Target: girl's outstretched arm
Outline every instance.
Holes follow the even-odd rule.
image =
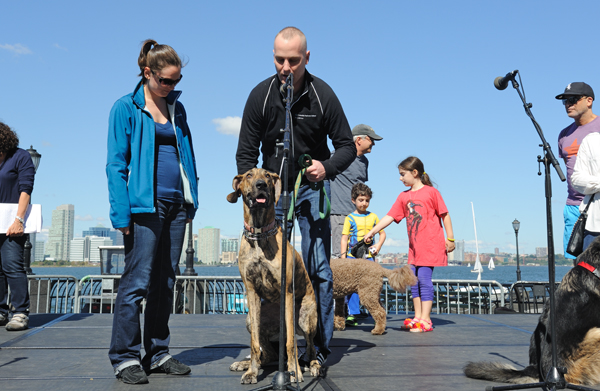
[[[381,248],[384,243],[386,238],[386,234],[385,231],[380,231],[379,234],[379,239],[377,243],[374,247],[374,253],[372,250],[372,255],[376,255],[380,253]]]
[[[455,248],[455,242],[448,239],[454,239],[454,237],[451,219],[449,213],[445,213],[442,217],[443,224],[446,232],[446,238],[445,244],[446,250],[448,253],[452,252]]]
[[[387,215],[386,214],[374,228],[365,235],[363,239],[364,239],[365,243],[373,242],[372,241],[375,234],[376,234],[383,229],[384,229],[390,225],[394,220],[391,216]]]

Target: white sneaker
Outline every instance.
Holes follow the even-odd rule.
[[[12,319],[6,324],[6,330],[11,331],[17,331],[24,330],[28,328],[28,325],[29,319],[27,315],[20,313],[18,313],[13,315]]]

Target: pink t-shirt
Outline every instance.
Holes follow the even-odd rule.
[[[445,238],[442,225],[441,215],[448,213],[446,206],[438,190],[430,186],[425,186],[416,191],[407,190],[401,193],[388,213],[397,223],[406,218],[407,231],[409,239],[409,246],[408,263],[418,266],[447,266],[447,255],[445,247]]]

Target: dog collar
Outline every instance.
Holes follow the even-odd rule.
[[[592,273],[598,278],[600,279],[600,273],[597,269],[590,265],[584,262],[580,262],[576,265],[579,266],[580,266],[586,269]]]
[[[244,230],[243,234],[246,239],[255,241],[267,238],[276,234],[278,230],[279,226],[279,219],[275,219],[270,223],[262,228],[250,227],[244,220]]]

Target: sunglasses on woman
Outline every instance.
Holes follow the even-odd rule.
[[[169,86],[174,86],[178,84],[181,80],[183,76],[182,73],[179,78],[179,79],[176,80],[168,78],[163,78],[156,75],[156,73],[155,72],[151,70],[151,73],[157,77],[160,84],[165,87]]]

